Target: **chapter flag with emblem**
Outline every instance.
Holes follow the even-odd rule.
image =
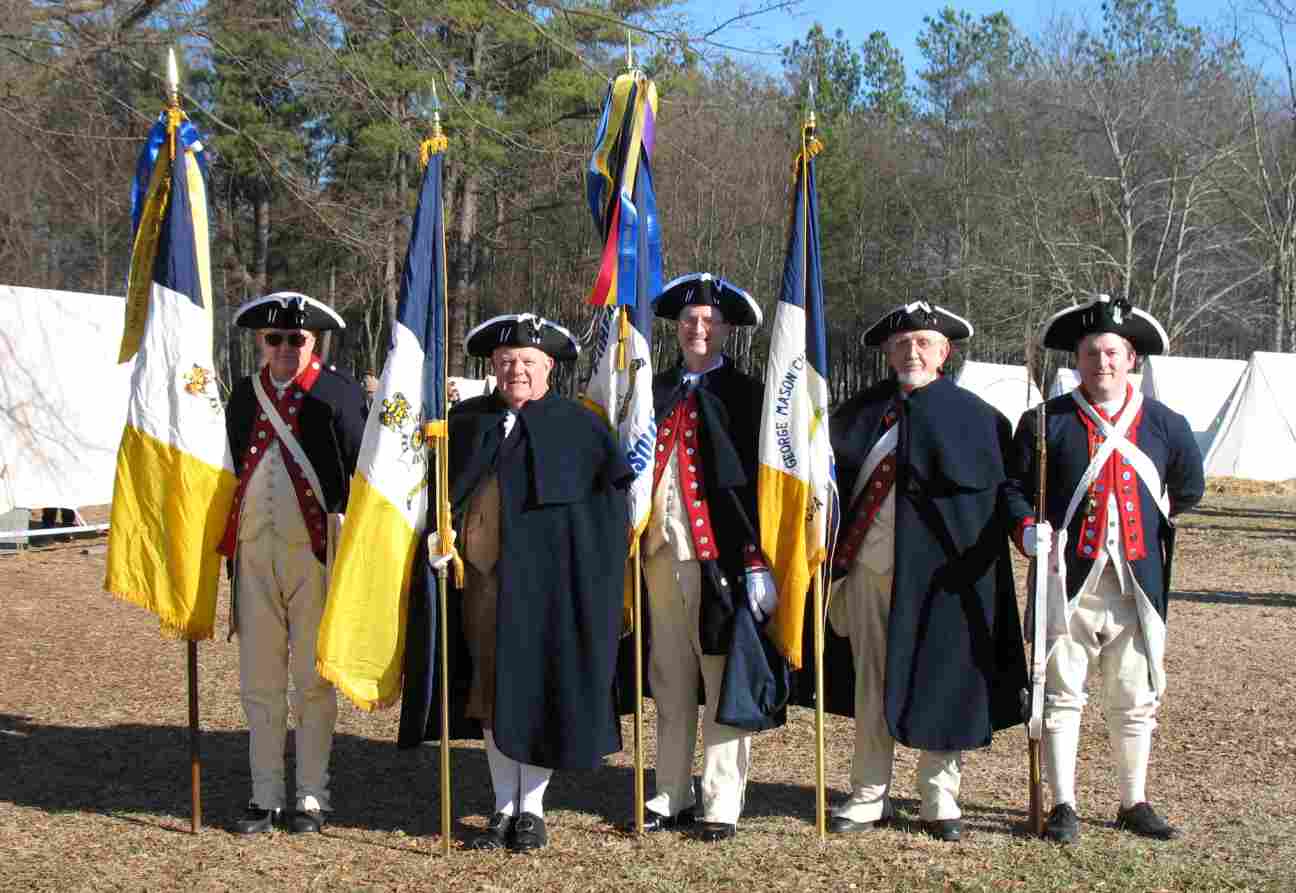
[[[120,362],[134,359],[126,424],[117,456],[106,565],[105,590],[158,615],[164,635],[195,642],[213,635],[220,565],[217,549],[236,485],[213,363],[213,320],[207,201],[202,140],[179,106],[174,57],[171,62],[172,98],[149,133],[138,163],[133,189],[133,242]]]
[[[447,475],[444,454],[436,470],[429,466],[429,434],[444,443],[446,422],[446,264],[443,195],[443,164],[448,143],[437,118],[432,137],[423,142],[420,153],[425,169],[410,236],[387,357],[366,423],[317,642],[317,670],[357,706],[367,711],[389,706],[400,698],[405,640],[405,618],[419,537],[426,532],[432,474]],[[449,523],[448,511],[438,510],[438,526],[446,543]]]
[[[656,87],[642,72],[634,70],[617,77],[607,94],[587,175],[587,195],[596,226],[606,239],[602,262],[590,302],[607,308],[597,317],[591,374],[584,392],[584,402],[610,422],[636,476],[628,491],[631,525],[638,534],[646,527],[651,506],[653,451],[656,432],[652,395],[652,300],[662,289],[661,237],[650,168],[655,132]]]
[[[627,491],[629,522],[632,529],[624,586],[624,622],[633,631],[635,678],[634,748],[635,826],[642,831],[644,819],[643,686],[642,674],[643,638],[639,537],[647,526],[651,509],[656,425],[652,394],[652,302],[662,289],[661,236],[652,177],[652,158],[655,140],[657,100],[656,85],[627,58],[627,71],[615,78],[605,98],[586,177],[586,193],[591,214],[603,241],[600,265],[588,302],[604,309],[595,318],[596,335],[592,366],[582,401],[606,420],[612,428],[635,476]]]
[[[771,336],[758,453],[757,490],[761,545],[781,596],[766,633],[794,667],[801,668],[806,594],[814,574],[828,557],[835,529],[837,490],[828,427],[829,404],[827,343],[824,314],[814,157],[821,149],[812,118],[802,127],[800,150],[796,157],[791,218],[782,285]]]

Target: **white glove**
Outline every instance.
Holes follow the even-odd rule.
[[[1025,555],[1032,558],[1042,554],[1046,556],[1051,553],[1053,537],[1053,530],[1050,523],[1046,521],[1042,521],[1025,529],[1023,533],[1023,550]]]
[[[451,561],[453,557],[453,549],[455,538],[455,532],[451,531],[447,550],[443,552],[441,548],[440,539],[438,533],[432,532],[427,535],[428,565],[435,571],[439,571],[445,568]]]
[[[745,586],[751,611],[757,623],[764,623],[774,612],[777,606],[778,598],[776,587],[772,574],[768,569],[748,569],[745,573]]]

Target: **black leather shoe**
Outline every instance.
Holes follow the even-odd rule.
[[[961,819],[923,821],[922,825],[924,832],[936,839],[943,842],[959,842],[961,838],[962,823]]]
[[[320,809],[294,810],[289,820],[289,829],[291,833],[320,833],[326,822],[324,814]]]
[[[720,842],[736,838],[736,825],[730,823],[706,821],[698,821],[694,826],[694,836],[699,840],[705,842]]]
[[[865,822],[855,821],[843,816],[830,816],[827,825],[828,833],[859,833],[871,831],[884,827],[890,823],[888,816],[876,821]]]
[[[672,817],[645,808],[644,833],[684,830],[695,825],[695,814],[692,807],[687,807]],[[636,823],[633,818],[619,827],[621,831],[628,834],[637,834]]]
[[[1116,828],[1127,830],[1137,835],[1160,840],[1173,840],[1181,837],[1181,832],[1158,815],[1147,801],[1139,803],[1128,809],[1119,809],[1116,818]]]
[[[1068,803],[1062,803],[1054,807],[1047,819],[1045,831],[1045,838],[1055,843],[1068,845],[1076,842],[1080,835],[1079,817],[1074,808]]]
[[[512,833],[508,842],[508,848],[515,852],[525,852],[540,849],[547,845],[547,832],[545,823],[542,817],[528,812],[523,812],[518,816],[513,825]]]
[[[248,835],[270,832],[281,822],[282,810],[278,809],[262,809],[253,804],[249,804],[243,815],[231,824],[230,829],[233,834]]]
[[[514,823],[514,818],[501,812],[497,812],[491,818],[485,831],[470,840],[467,848],[477,850],[490,850],[501,849],[508,846]]]

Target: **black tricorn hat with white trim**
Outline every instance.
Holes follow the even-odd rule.
[[[1126,299],[1100,294],[1083,303],[1060,311],[1048,319],[1041,328],[1040,340],[1043,347],[1066,351],[1075,351],[1081,339],[1089,335],[1112,333],[1125,338],[1139,355],[1157,355],[1169,352],[1169,338],[1158,321],[1149,314],[1133,307]]]
[[[343,318],[327,305],[306,295],[295,292],[277,292],[245,302],[237,311],[233,320],[237,326],[250,329],[272,329],[320,331],[342,329],[346,326]]]
[[[760,326],[763,317],[759,306],[749,293],[724,279],[709,273],[689,273],[671,280],[654,300],[654,312],[657,317],[677,320],[686,306],[711,306],[720,309],[726,323],[738,325]]]
[[[941,307],[925,301],[916,301],[895,308],[883,316],[863,333],[863,341],[866,346],[881,347],[890,336],[899,333],[917,331],[935,331],[953,342],[967,339],[973,335],[974,329],[969,321]]]
[[[465,340],[465,351],[472,356],[489,358],[495,349],[505,347],[534,347],[544,352],[556,360],[575,360],[579,354],[579,343],[566,328],[535,314],[522,313],[497,316],[478,325],[469,332]]]

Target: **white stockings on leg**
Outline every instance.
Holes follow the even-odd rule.
[[[484,734],[488,762],[495,798],[495,811],[514,816],[524,811],[543,818],[543,798],[553,770],[517,761],[505,755],[496,747],[492,732],[487,729]]]

